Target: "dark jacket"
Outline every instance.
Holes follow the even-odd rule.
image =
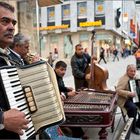
[[[58,76],[56,72],[55,71],[56,76],[59,89],[59,91],[64,93],[66,97],[68,97],[67,93],[71,91],[71,90],[66,87],[65,85],[62,77]]]
[[[5,111],[9,109],[9,108],[6,98],[5,93],[2,86],[2,82],[0,82],[0,108]],[[19,139],[19,135],[10,131],[8,131],[4,129],[0,131],[0,139]],[[0,58],[0,67],[5,66],[7,65],[6,61],[1,57]],[[0,56],[3,56],[1,53]],[[5,55],[7,58],[9,57]],[[1,78],[0,80],[2,80]]]
[[[88,54],[84,54],[82,55],[84,56],[80,57],[75,53],[72,57],[71,61],[72,73],[74,77],[75,83],[75,88],[78,89],[82,87],[87,87],[87,82],[85,80],[85,74],[87,67],[88,67],[91,60],[91,58]]]
[[[105,51],[103,47],[102,49],[101,47],[100,58],[104,58],[104,53]]]
[[[10,51],[9,56],[11,60],[15,62],[16,65],[24,65],[24,61],[22,61],[20,57],[13,52],[14,51],[8,50]]]

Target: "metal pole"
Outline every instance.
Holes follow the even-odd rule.
[[[39,22],[40,24],[39,17],[39,11],[38,0],[36,0],[36,15],[37,29],[37,38],[38,46],[38,50],[41,58],[41,46],[40,33],[39,29],[40,25]]]

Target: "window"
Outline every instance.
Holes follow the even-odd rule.
[[[104,7],[105,9],[104,4],[104,0],[96,0],[95,3],[95,14],[96,16],[100,15],[104,15],[105,14]]]
[[[48,18],[48,22],[52,22],[55,21],[55,11],[54,7],[48,7],[47,12]]]
[[[68,4],[66,5],[62,5],[62,20],[69,20],[70,18],[70,5]]]
[[[77,13],[78,11],[77,15],[78,13],[78,18],[85,18],[87,15],[87,3],[85,2],[79,2],[81,3],[77,3]]]

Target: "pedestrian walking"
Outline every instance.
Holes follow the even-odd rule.
[[[115,61],[116,57],[119,62],[118,51],[116,47],[113,51],[113,55],[114,55],[113,61]]]
[[[53,63],[55,60],[53,57],[52,52],[50,52],[48,58],[48,62],[51,66],[52,67],[53,67]]]
[[[99,64],[101,60],[103,60],[105,64],[106,63],[107,63],[105,59],[105,51],[103,47],[101,47],[100,56],[100,60],[98,62]]]

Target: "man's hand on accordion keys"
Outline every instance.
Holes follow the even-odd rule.
[[[19,111],[20,110],[15,109],[11,109],[9,110],[4,112],[3,121],[4,125],[6,130],[12,131],[19,134],[19,135],[23,135],[23,129],[25,130],[29,127],[26,125],[30,122],[25,118],[25,114],[24,113]]]

